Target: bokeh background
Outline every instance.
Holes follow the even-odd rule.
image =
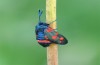
[[[38,9],[42,9],[44,12],[43,16],[42,17],[42,21],[45,21],[45,6],[46,0],[0,0],[0,65],[47,65],[46,54],[46,48],[44,48],[38,44],[35,38],[34,28],[38,21]],[[67,39],[68,37],[69,42],[67,45],[63,46],[59,46],[59,65],[100,65],[100,0],[57,0],[57,20],[58,32],[59,32],[65,36]]]

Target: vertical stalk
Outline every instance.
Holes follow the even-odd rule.
[[[58,48],[57,44],[52,44],[48,47],[47,48],[47,64],[50,65],[58,65]],[[47,23],[49,23],[55,20],[56,20],[56,0],[46,0],[46,19]],[[50,26],[54,29],[56,29],[56,22],[57,21],[53,22]]]

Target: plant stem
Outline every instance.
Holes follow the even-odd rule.
[[[47,48],[47,61],[48,65],[58,65],[58,48],[57,44],[52,44],[48,47]],[[49,23],[55,20],[56,20],[56,0],[46,0],[46,19],[47,23]],[[52,27],[54,29],[56,29],[56,21],[54,22],[49,26]]]

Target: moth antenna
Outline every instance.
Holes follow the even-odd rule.
[[[41,21],[41,16],[43,12],[42,10],[39,10],[39,14],[38,12],[39,18],[39,24]]]

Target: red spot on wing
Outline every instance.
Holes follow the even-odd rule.
[[[53,38],[54,40],[58,37],[56,36],[52,36],[52,40]]]
[[[38,40],[39,43],[50,43],[50,41],[48,40]]]
[[[59,39],[62,41],[65,39],[62,37]]]

